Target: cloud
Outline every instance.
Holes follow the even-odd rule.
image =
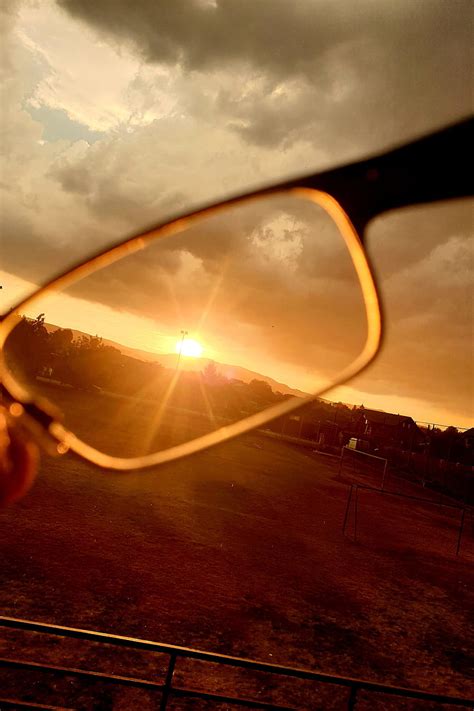
[[[74,17],[93,27],[115,44],[127,44],[148,63],[180,64],[191,70],[207,70],[226,65],[252,64],[264,73],[272,74],[279,79],[301,75],[320,81],[313,73],[315,61],[338,45],[359,36],[386,40],[389,46],[398,45],[398,50],[411,47],[416,36],[419,45],[430,41],[427,36],[429,32],[462,28],[462,20],[454,18],[441,1],[415,6],[407,0],[403,0],[394,7],[390,4],[366,0],[356,3],[334,3],[329,0],[302,0],[292,3],[280,0],[244,4],[238,0],[221,0],[212,5],[186,0],[158,4],[150,0],[140,0],[132,4],[124,0],[106,0],[98,5],[82,0],[58,0],[58,4]],[[469,11],[469,2],[457,0],[458,14]],[[370,65],[370,55],[366,60]]]
[[[222,0],[212,5],[186,0],[170,3],[158,3],[148,0],[130,3],[125,0],[107,0],[96,5],[81,0],[59,0],[59,5],[73,17],[93,29],[114,47],[126,48],[147,64],[180,68],[194,80],[199,73],[209,76],[225,72],[227,83],[219,89],[214,108],[229,116],[230,124],[252,144],[282,146],[303,137],[317,144],[329,141],[347,156],[412,135],[470,112],[470,100],[465,88],[465,79],[472,65],[471,42],[471,9],[469,0],[456,0],[456,11],[443,0],[415,4],[408,0],[391,3],[366,0],[357,3],[304,0],[297,2],[274,0],[253,3],[236,0]]]
[[[86,255],[171,215],[237,192],[361,156],[458,117],[469,111],[466,81],[470,67],[470,2],[456,0],[456,12],[446,2],[282,2],[124,2],[12,4],[5,33],[2,140],[5,157],[2,184],[2,268],[37,283]],[[112,293],[121,309],[143,309],[139,287],[154,287],[154,295],[174,295],[189,284],[200,287],[208,301],[234,239],[234,272],[220,288],[248,349],[259,328],[265,328],[267,341],[281,358],[296,364],[322,357],[326,342],[349,344],[354,312],[342,298],[337,323],[323,318],[343,292],[344,279],[324,241],[302,239],[299,231],[290,238],[266,225],[254,235],[253,244],[235,248],[235,238],[216,228],[205,237],[161,244],[154,262],[138,257],[135,266],[98,280],[90,294],[106,302]],[[457,205],[396,213],[373,224],[368,240],[386,295],[389,329],[386,350],[364,386],[367,392],[412,394],[422,401],[456,402],[467,413],[469,367],[463,354],[469,307],[465,294],[469,272],[465,238],[471,226]],[[181,319],[186,305],[175,301],[168,312]],[[317,318],[326,330],[317,342]]]
[[[474,368],[472,358],[472,343],[473,303],[471,298],[474,269],[474,254],[472,248],[472,200],[412,208],[379,218],[369,235],[369,246],[382,288],[388,325],[385,348],[368,375],[360,377],[359,387],[368,391],[399,395],[406,393],[452,412],[457,409],[467,423],[472,417],[472,403],[474,399]]]
[[[192,330],[205,330],[207,334],[227,334],[227,342],[237,342],[240,329],[252,329],[254,342],[252,346],[261,355],[262,346],[279,358],[307,368],[313,364],[316,371],[346,362],[349,350],[354,357],[363,344],[365,325],[361,296],[354,270],[335,226],[331,224],[325,229],[316,229],[322,220],[316,207],[310,203],[302,208],[299,200],[274,198],[266,203],[252,203],[194,225],[181,234],[155,241],[142,253],[129,257],[80,283],[72,290],[75,295],[109,304],[117,308],[156,320],[159,328],[166,327],[174,332],[184,324]],[[308,241],[324,244],[320,259],[314,261],[310,270],[302,260],[303,246]],[[277,302],[286,304],[284,309],[278,308]],[[335,278],[333,264],[338,264]],[[297,229],[289,235],[289,227]]]
[[[171,115],[139,124],[127,117],[122,126],[121,108],[113,125],[90,146],[85,139],[92,135],[86,125],[94,125],[95,120],[81,124],[69,117],[89,116],[89,101],[99,109],[103,96],[74,74],[71,79],[70,55],[66,48],[76,40],[77,29],[70,29],[58,47],[50,49],[51,38],[63,32],[67,19],[54,19],[54,7],[20,8],[11,13],[5,37],[2,130],[3,167],[2,228],[2,266],[32,281],[40,282],[86,255],[179,211],[219,196],[286,173],[299,156],[248,152],[244,141],[223,126],[219,128],[188,113],[178,116]],[[151,85],[166,86],[167,78],[135,73],[136,62],[133,66],[132,79],[123,94],[138,91],[145,100]],[[78,128],[78,133],[64,137],[56,122],[57,115]],[[194,107],[198,116],[200,91],[196,86],[194,97],[188,97],[190,111]],[[81,37],[80,49],[85,56],[90,55],[86,37]],[[307,151],[301,151],[301,165],[307,166],[312,160]],[[31,108],[32,96],[40,103],[40,109]],[[77,109],[81,93],[86,95],[81,109]],[[73,58],[74,73],[81,71]],[[134,112],[138,100],[126,110]],[[39,95],[52,103],[41,104]],[[47,95],[42,90],[47,84],[51,93]],[[145,102],[142,107],[145,116],[148,110]],[[86,62],[84,77],[90,73]],[[118,71],[125,61],[113,68]],[[154,102],[158,94],[151,92]]]
[[[40,7],[24,3],[20,8],[16,30],[17,41],[24,47],[37,67],[36,82],[25,98],[27,107],[32,111],[47,108],[54,111],[65,111],[71,121],[87,127],[93,132],[103,132],[125,124],[140,125],[145,121],[137,116],[137,109],[128,88],[134,81],[139,70],[139,61],[122,56],[107,44],[93,41],[92,32],[72,22],[51,3],[46,1]],[[50,129],[54,128],[50,120]]]

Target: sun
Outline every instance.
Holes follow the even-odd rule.
[[[176,343],[176,352],[184,356],[193,357],[200,357],[203,351],[203,346],[195,340],[186,338],[181,340]]]

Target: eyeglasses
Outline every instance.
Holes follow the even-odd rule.
[[[362,238],[369,220],[394,208],[472,195],[472,185],[465,159],[473,121],[467,120],[379,156],[242,195],[149,228],[109,250],[96,255],[57,278],[7,312],[0,325],[0,370],[4,394],[11,416],[20,418],[47,447],[61,453],[69,450],[102,467],[124,471],[157,465],[194,453],[254,429],[266,427],[275,434],[288,416],[298,422],[296,411],[365,369],[378,353],[382,337],[380,297]]]

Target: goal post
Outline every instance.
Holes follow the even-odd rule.
[[[447,545],[449,551],[449,538],[439,534],[452,533],[455,538],[451,549],[456,558],[463,554],[465,545],[470,551],[472,546],[466,533],[466,519],[470,516],[472,525],[474,510],[462,504],[448,504],[410,494],[376,488],[354,481],[350,486],[342,526],[342,534],[351,538],[356,543],[359,539],[358,534],[360,528],[361,518],[365,518],[365,534],[374,536],[382,543],[399,546],[403,538],[403,545],[416,547],[425,543],[432,545],[433,541]],[[376,503],[366,497],[362,494],[377,496]],[[387,515],[387,506],[391,506],[391,514]]]
[[[384,491],[387,475],[388,459],[378,456],[350,447],[346,445],[341,450],[338,474],[341,475],[344,469],[349,469],[354,473],[361,475],[377,476],[379,478],[380,488]]]

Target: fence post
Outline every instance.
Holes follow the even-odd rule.
[[[341,450],[341,455],[339,461],[338,477],[340,477],[342,469],[342,462],[344,451],[344,447],[342,447]],[[318,433],[319,435],[319,430]]]
[[[382,491],[383,491],[385,487],[386,474],[387,472],[388,459],[387,457],[384,466],[382,481],[382,487],[381,485]]]
[[[358,541],[357,540],[357,526],[358,504],[358,486],[356,483],[355,488],[355,495],[354,516],[354,542]]]
[[[343,535],[345,535],[345,532],[348,519],[353,490],[353,484],[351,484],[347,503],[345,513],[343,527]]]
[[[348,711],[352,711],[355,709],[357,702],[357,687],[355,686],[351,686],[348,701],[347,707]]]
[[[457,545],[456,552],[456,556],[458,556],[460,548],[462,535],[464,526],[465,512],[465,508],[463,508],[461,518],[459,530]]]
[[[161,701],[160,706],[160,711],[165,711],[172,686],[172,682],[173,678],[176,661],[176,654],[170,654],[170,658],[164,686],[162,693]]]

